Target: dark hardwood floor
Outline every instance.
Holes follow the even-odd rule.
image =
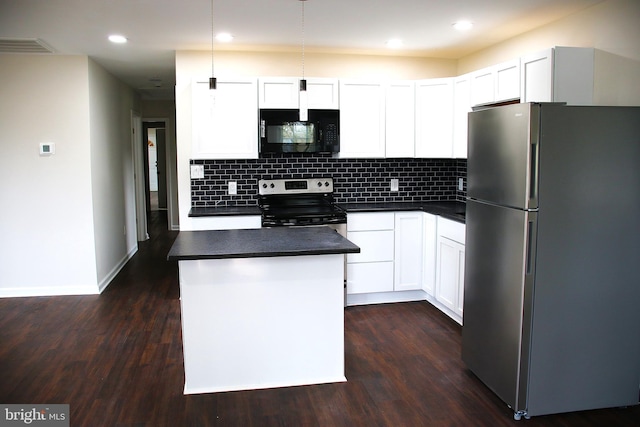
[[[0,299],[0,403],[66,403],[70,405],[71,426],[469,426],[640,426],[640,406],[537,417],[515,422],[511,411],[465,368],[460,359],[461,328],[426,302],[353,307],[346,309],[346,383],[184,396],[178,278],[176,264],[164,260],[176,233],[166,231],[166,212],[155,211],[150,224],[151,239],[140,244],[140,249],[102,295]]]

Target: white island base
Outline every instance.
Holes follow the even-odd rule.
[[[319,255],[190,260],[179,261],[179,268],[185,377],[184,394],[194,394],[315,384],[346,381],[344,370],[344,293],[343,284],[344,254],[339,254]]]

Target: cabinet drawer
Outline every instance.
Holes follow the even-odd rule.
[[[347,264],[347,293],[352,294],[381,292],[388,292],[393,291],[393,262],[381,262],[377,263]]]
[[[347,221],[347,231],[361,231],[384,230],[394,230],[394,225],[395,217],[393,212],[386,212],[382,213],[362,213],[348,214]]]
[[[439,236],[443,236],[458,243],[465,244],[465,224],[450,220],[438,217],[437,222],[437,232]]]
[[[347,263],[366,262],[393,261],[394,257],[394,230],[384,230],[382,231],[352,231],[347,233],[347,239],[360,247],[361,253],[351,254],[347,255]]]

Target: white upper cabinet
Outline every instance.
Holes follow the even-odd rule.
[[[470,76],[471,82],[471,101],[472,105],[479,105],[494,102],[495,96],[495,90],[493,70],[491,67],[490,67],[472,72]]]
[[[339,109],[339,84],[338,79],[326,78],[307,78],[307,100],[309,109]]]
[[[192,81],[192,158],[199,159],[258,158],[258,121],[257,82],[256,78],[237,78],[231,79],[217,78],[217,88],[214,92],[209,89],[208,79]]]
[[[416,113],[415,117],[416,139],[416,157],[427,158],[451,158],[453,153],[453,78],[448,78],[421,80],[416,82]]]
[[[453,85],[454,98],[453,103],[453,157],[458,158],[467,158],[468,122],[468,115],[471,111],[470,74],[466,74],[461,76],[454,78]]]
[[[520,60],[516,59],[502,63],[470,73],[471,83],[471,105],[480,105],[516,99],[520,99]]]
[[[519,99],[521,97],[520,80],[520,58],[495,65],[493,68],[495,83],[495,90],[494,101],[496,102]]]
[[[299,89],[300,85],[300,78],[294,77],[265,77],[259,79],[259,108],[269,108],[296,109],[300,107],[300,98],[306,96],[307,98],[307,108],[312,109],[339,109],[339,85],[337,79],[327,78],[307,78],[307,93],[301,93]]]
[[[594,100],[594,74],[595,50],[591,48],[556,47],[521,57],[521,72],[522,102],[565,102],[571,105],[592,105]]]
[[[270,108],[295,109],[299,108],[299,79],[288,77],[267,77],[259,79],[259,108]]]
[[[372,82],[356,80],[340,80],[340,157],[347,158],[385,158],[385,85],[380,82]]]
[[[415,86],[413,81],[396,81],[389,84],[386,89],[386,123],[385,127],[386,131],[385,141],[387,158],[415,157]]]

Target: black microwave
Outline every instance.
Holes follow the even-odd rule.
[[[340,148],[339,137],[339,110],[328,110],[312,109],[308,110],[308,121],[299,121],[299,109],[260,109],[260,152],[283,153],[338,153]]]

